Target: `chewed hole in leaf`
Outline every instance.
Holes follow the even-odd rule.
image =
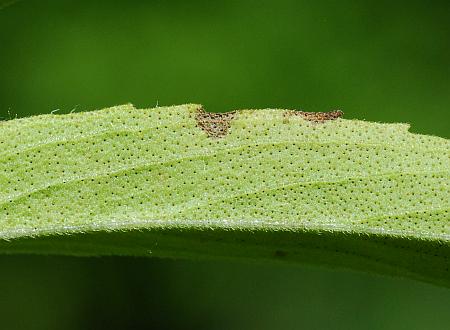
[[[203,107],[202,107],[197,110],[195,117],[198,125],[209,137],[213,137],[218,138],[227,135],[230,129],[230,122],[234,119],[236,112],[234,111],[222,113],[214,113],[206,112]]]
[[[344,113],[340,110],[336,110],[327,112],[309,112],[301,111],[289,110],[284,113],[285,117],[296,116],[300,117],[308,121],[316,122],[321,123],[331,120],[335,120],[342,117]]]

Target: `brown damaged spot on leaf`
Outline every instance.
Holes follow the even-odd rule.
[[[199,108],[196,113],[195,117],[197,124],[209,137],[213,137],[218,138],[223,137],[227,135],[230,129],[230,123],[235,117],[236,112],[234,111],[222,113],[215,113],[205,112],[203,108]]]
[[[298,116],[308,121],[310,121],[318,123],[322,123],[326,121],[333,120],[335,120],[342,117],[344,113],[340,110],[336,110],[328,112],[307,112],[301,111],[289,110],[284,113],[285,118],[288,118],[292,116]]]

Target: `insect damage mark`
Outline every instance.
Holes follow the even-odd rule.
[[[234,111],[222,113],[214,113],[206,112],[203,108],[199,108],[196,113],[195,118],[199,127],[210,137],[219,138],[223,137],[227,135],[229,131],[231,122],[235,117],[236,112]]]
[[[340,110],[336,110],[328,112],[307,112],[301,111],[289,110],[284,113],[285,118],[287,118],[293,116],[298,116],[308,121],[319,123],[323,123],[323,122],[331,120],[335,120],[342,117],[344,113]]]

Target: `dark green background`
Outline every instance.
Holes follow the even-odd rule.
[[[347,117],[386,122],[410,122],[414,132],[450,137],[450,3],[446,1],[76,1],[40,1],[22,0],[0,9],[0,120],[56,111],[60,113],[90,110],[130,102],[139,107],[201,102],[210,112],[241,108],[281,107],[315,111],[342,109]],[[336,270],[224,262],[204,262],[122,258],[79,258],[0,256],[0,327],[6,329],[121,329],[146,328],[183,329],[363,329],[448,329],[450,324],[450,290],[411,281]]]

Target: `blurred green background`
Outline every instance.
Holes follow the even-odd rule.
[[[210,111],[270,107],[322,111],[341,108],[347,117],[386,122],[410,122],[414,132],[450,137],[450,3],[446,1],[198,1],[41,1],[24,0],[15,2],[0,0],[0,120],[58,111],[62,113],[91,110],[130,102],[139,107],[201,102]],[[71,258],[32,256],[0,256],[0,328],[5,329],[280,329],[448,329],[450,324],[450,290],[412,281],[337,270],[315,268],[222,262],[181,261],[135,258]]]

